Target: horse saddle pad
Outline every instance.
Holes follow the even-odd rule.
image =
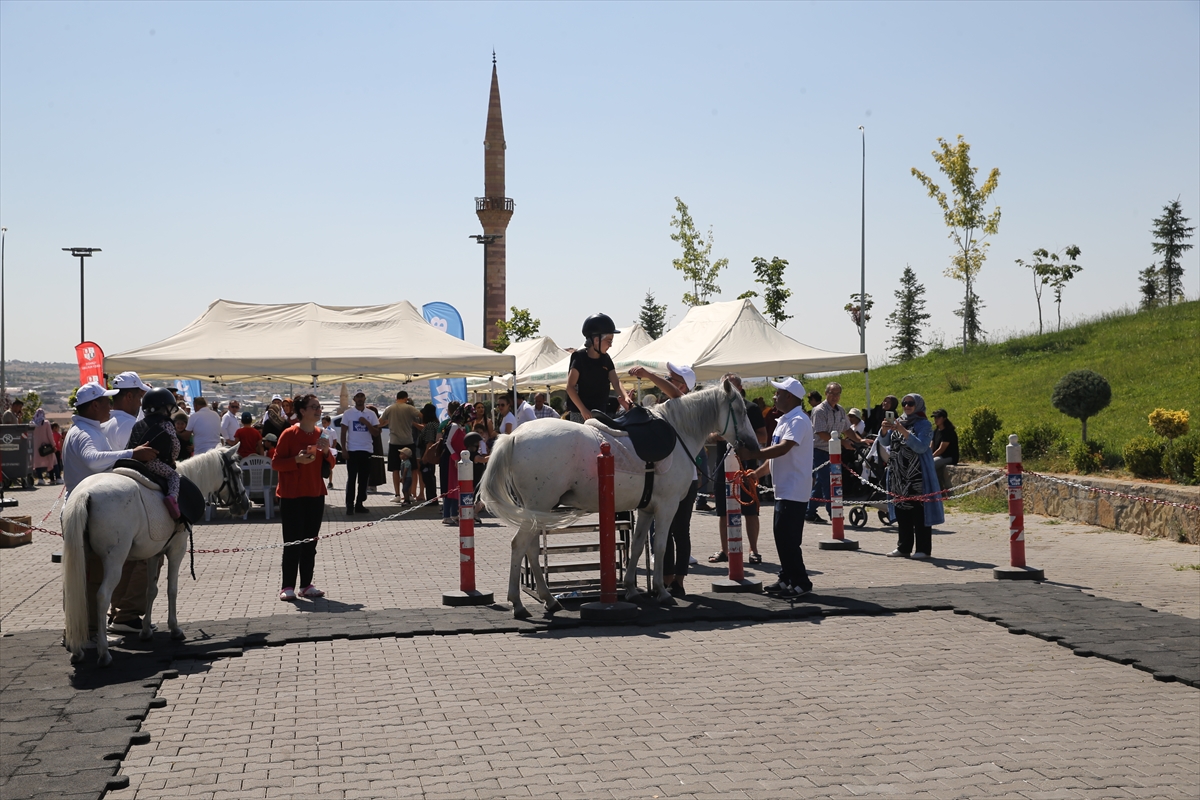
[[[670,423],[641,406],[635,406],[623,415],[612,418],[602,412],[592,410],[593,417],[612,429],[625,432],[628,436],[639,458],[647,462],[657,462],[667,457],[675,449],[676,435]]]
[[[651,465],[635,451],[628,433],[612,429],[594,418],[584,422],[584,426],[592,431],[600,440],[608,443],[614,459],[614,472],[645,475]],[[674,453],[653,463],[653,474],[666,474],[673,463]]]
[[[204,516],[205,498],[197,486],[186,477],[181,475],[178,501],[182,520],[194,524]],[[146,471],[140,462],[130,459],[120,459],[113,470],[114,473],[130,478],[146,488],[166,494],[167,489],[165,478]]]

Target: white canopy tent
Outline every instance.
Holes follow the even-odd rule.
[[[619,373],[623,374],[631,367],[639,365],[665,375],[667,362],[691,366],[700,381],[717,380],[730,371],[749,377],[867,369],[867,355],[860,353],[837,353],[816,349],[788,337],[766,320],[749,299],[708,304],[692,308],[676,328],[638,350],[613,359]]]
[[[431,326],[411,303],[404,301],[384,305],[357,307],[324,306],[313,303],[263,305],[217,300],[198,318],[180,332],[157,343],[106,357],[105,366],[109,374],[133,369],[143,378],[182,378],[226,382],[268,380],[302,383],[334,383],[368,378],[401,382],[425,378],[499,375],[513,370],[514,358],[467,343]]]
[[[520,383],[528,387],[544,387],[552,389],[565,387],[569,369],[570,353],[565,357],[539,370],[528,372]],[[654,341],[640,324],[636,323],[629,326],[621,328],[621,332],[615,336],[609,355],[615,361],[627,354],[632,354]]]
[[[536,339],[512,343],[502,352],[515,358],[515,373],[518,387],[526,385],[525,374],[542,369],[570,355],[549,337],[541,337]],[[505,391],[513,387],[513,372],[501,376],[488,379],[468,379],[467,386],[470,391]]]

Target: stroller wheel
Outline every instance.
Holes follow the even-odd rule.
[[[861,529],[867,522],[868,515],[865,509],[860,506],[850,508],[849,517],[849,521],[852,526],[857,529]]]
[[[878,516],[882,524],[886,526],[890,526],[894,524],[890,519],[886,510],[881,508],[878,512]]]

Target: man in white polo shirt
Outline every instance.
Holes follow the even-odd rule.
[[[186,430],[193,433],[194,455],[199,455],[214,449],[220,445],[221,433],[221,423],[220,416],[208,406],[207,400],[202,397],[197,397],[194,402],[195,410],[188,419]]]
[[[343,413],[341,421],[341,443],[347,466],[347,481],[345,499],[347,515],[368,513],[365,507],[373,448],[373,434],[380,432],[380,423],[375,413],[365,407],[365,392],[359,391],[354,396],[354,407]]]
[[[239,401],[235,399],[231,399],[228,404],[227,412],[221,416],[221,437],[226,445],[235,444],[237,431],[241,428],[241,414]]]
[[[136,372],[129,371],[120,374],[113,380],[113,387],[117,392],[112,401],[112,409],[110,419],[104,426],[106,435],[113,451],[125,449],[132,430],[138,419],[142,417],[141,406],[142,397],[152,388],[141,380]]]
[[[765,463],[754,472],[760,478],[770,471],[775,490],[774,536],[781,567],[778,581],[765,590],[786,598],[797,598],[812,592],[812,582],[808,577],[801,550],[803,529],[812,487],[813,435],[812,425],[802,406],[806,391],[800,381],[790,377],[772,384],[776,389],[773,403],[783,414],[777,421],[771,444],[760,451],[759,456]]]

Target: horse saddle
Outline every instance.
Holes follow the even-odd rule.
[[[648,463],[660,461],[670,455],[676,445],[676,433],[670,423],[641,406],[635,406],[624,414],[613,418],[597,410],[590,411],[593,417],[608,427],[628,434],[637,456]]]
[[[181,515],[181,520],[193,524],[203,518],[205,506],[204,493],[189,479],[181,474],[178,503]],[[120,459],[115,464],[113,472],[131,478],[147,488],[159,491],[165,495],[168,487],[166,479],[149,471],[141,462],[131,459]]]

